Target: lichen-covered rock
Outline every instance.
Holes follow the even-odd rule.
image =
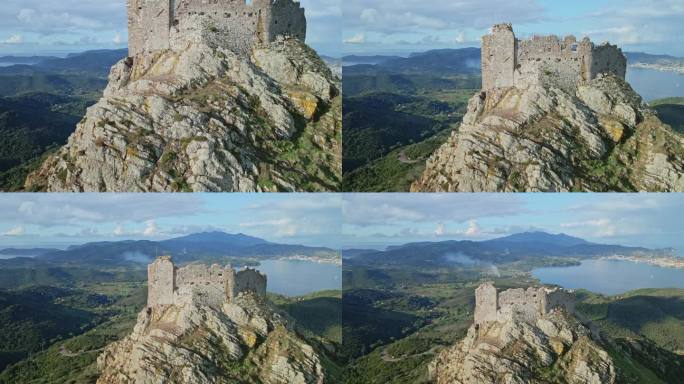
[[[675,132],[657,118],[654,112],[642,105],[641,98],[622,79],[608,74],[578,85],[576,94],[570,94],[558,88],[533,84],[517,87],[493,89],[474,96],[469,103],[468,110],[458,131],[453,132],[449,140],[432,155],[421,178],[412,185],[412,191],[500,192],[519,191],[537,192],[590,191],[684,191],[684,136]]]
[[[66,145],[47,159],[41,167],[27,178],[26,188],[30,190],[71,191],[338,191],[341,178],[341,83],[314,51],[297,39],[280,39],[265,47],[255,49],[250,58],[237,55],[227,48],[200,41],[186,44],[185,48],[138,55],[121,61],[112,68],[109,83],[101,100],[89,109]]]
[[[562,382],[570,384],[609,384],[616,383],[617,372],[612,360],[607,352],[593,340],[589,330],[580,324],[562,310],[557,310],[532,322],[524,321],[514,318],[501,322],[491,322],[471,326],[465,338],[454,346],[443,350],[430,365],[429,370],[437,384],[539,384],[553,382]]]
[[[197,305],[175,306],[158,306],[141,312],[132,334],[121,340],[110,344],[98,358],[98,365],[102,371],[97,384],[138,384],[175,383],[198,384],[258,383],[271,384],[319,384],[325,382],[325,376],[318,353],[294,332],[288,319],[274,310],[261,298],[250,293],[239,295],[235,302],[226,305],[221,309]]]

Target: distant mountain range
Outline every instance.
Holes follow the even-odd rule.
[[[43,249],[30,249],[26,250],[8,249],[0,250],[0,254],[21,255],[20,251],[29,257],[19,257],[0,261],[0,266],[11,267],[25,267],[29,265],[56,265],[101,266],[129,266],[149,263],[156,255],[169,254],[179,263],[226,258],[252,258],[263,259],[293,256],[300,256],[323,259],[339,259],[339,252],[328,248],[275,243],[243,234],[230,234],[222,232],[203,232],[161,241],[133,240],[106,242],[95,242],[71,246],[65,250]]]
[[[64,58],[49,56],[38,56],[24,57],[10,56],[0,57],[0,62],[11,63],[17,64],[4,67],[0,67],[0,75],[13,74],[25,74],[45,72],[74,73],[87,72],[91,74],[95,73],[101,76],[107,76],[112,66],[117,62],[128,55],[127,49],[121,49],[117,50],[97,50],[87,51],[80,53],[71,54]]]
[[[424,242],[410,243],[398,246],[389,247],[384,251],[342,250],[345,260],[355,264],[388,265],[445,266],[461,264],[490,263],[494,264],[541,257],[568,257],[589,258],[616,254],[629,255],[648,253],[668,254],[672,251],[668,249],[656,250],[640,247],[631,247],[593,243],[579,238],[561,234],[551,234],[543,232],[526,232],[495,239],[483,241],[458,241]]]
[[[467,74],[480,72],[481,60],[481,48],[463,48],[461,49],[443,49],[412,53],[408,57],[376,55],[363,56],[359,55],[350,55],[343,57],[344,70],[345,74],[367,73],[373,71],[384,71],[396,73],[405,73],[435,71],[439,73]],[[652,65],[677,63],[684,64],[684,59],[668,55],[656,55],[639,52],[624,52],[630,65],[648,64]]]
[[[480,74],[481,52],[479,48],[465,48],[463,49],[449,49],[433,50],[412,54],[408,57],[388,56],[344,56],[343,61],[345,66],[343,70],[345,75],[366,74],[377,72],[399,73],[404,74],[415,73],[436,75],[459,74]]]

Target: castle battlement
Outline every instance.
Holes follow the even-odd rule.
[[[487,322],[500,321],[514,317],[532,321],[539,317],[547,314],[557,308],[562,308],[571,313],[574,312],[575,297],[573,292],[560,288],[554,288],[542,287],[538,288],[530,287],[526,289],[511,289],[499,292],[492,283],[484,283],[475,290],[476,304],[474,317],[476,325]]]
[[[129,56],[162,50],[174,50],[181,49],[190,42],[205,40],[217,41],[239,54],[248,54],[253,47],[273,42],[279,37],[293,37],[304,41],[306,37],[306,24],[305,11],[296,0],[253,0],[249,3],[245,0],[127,0],[129,40]]]
[[[482,72],[483,90],[497,88],[518,86],[535,83],[550,84],[568,91],[575,90],[578,82],[591,81],[601,74],[611,73],[625,79],[627,61],[620,48],[606,43],[597,47],[587,37],[580,41],[573,35],[562,38],[555,36],[534,36],[528,40],[520,40],[516,38],[511,24],[499,24],[492,27],[491,34],[482,37]]]
[[[170,256],[161,256],[148,266],[148,307],[153,307],[159,305],[178,305],[195,304],[219,307],[225,303],[230,302],[240,293],[249,291],[265,297],[268,277],[258,271],[250,268],[238,271],[229,266],[193,264],[177,269]]]

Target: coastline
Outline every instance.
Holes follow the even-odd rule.
[[[628,261],[636,263],[641,263],[645,264],[652,265],[664,268],[679,269],[684,269],[684,258],[673,256],[633,256],[615,255],[610,256],[606,256],[598,258],[600,260],[605,260]]]

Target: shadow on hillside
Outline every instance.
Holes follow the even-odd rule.
[[[380,308],[376,306],[384,300],[394,298],[393,295],[381,291],[363,290],[346,291],[343,296],[342,306],[343,310],[342,315],[342,334],[343,338],[342,355],[346,358],[354,358],[368,353],[376,347],[401,338],[411,331],[420,326],[420,317],[404,312]]]
[[[647,324],[661,321],[666,318],[671,317],[684,322],[684,299],[680,297],[635,296],[609,303],[607,318],[614,322],[637,333]]]
[[[295,319],[298,325],[318,335],[324,336],[328,338],[340,338],[330,334],[341,327],[342,315],[342,304],[341,299],[332,297],[320,297],[299,301],[294,303],[288,304],[285,308],[289,315]],[[333,340],[338,342],[341,340]]]
[[[658,113],[659,118],[665,123],[669,125],[677,132],[684,134],[684,105],[672,104],[664,104],[653,107]]]

